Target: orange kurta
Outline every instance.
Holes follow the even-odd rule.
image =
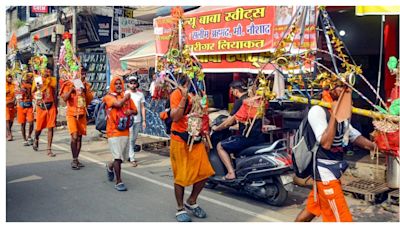
[[[172,123],[171,128],[171,132],[173,131],[182,132],[186,132],[188,125],[188,117],[185,115],[179,120],[175,122],[175,121]],[[180,101],[182,98],[182,94],[180,90],[178,89],[177,89],[171,93],[170,98],[170,105],[171,109],[175,109],[178,108]],[[184,142],[180,137],[173,134],[171,134],[171,139],[175,139],[175,140],[180,142]],[[191,102],[190,97],[188,97],[188,106],[186,111],[189,110],[190,110]]]
[[[32,84],[28,83],[22,83],[20,92],[22,96],[21,100],[18,101],[17,110],[17,115],[18,123],[22,124],[28,122],[34,122],[33,105],[27,108],[22,106],[20,102],[31,103],[32,103]]]
[[[318,201],[314,202],[314,190],[311,191],[307,200],[307,204],[306,209],[311,213],[317,216],[322,215],[323,222],[352,222],[352,216],[348,207],[342,190],[340,180],[332,180],[334,181],[325,182],[317,181],[317,200]]]
[[[106,109],[108,110],[108,114],[106,130],[107,136],[109,138],[123,136],[129,136],[129,126],[127,129],[120,131],[117,126],[118,126],[118,112],[123,112],[128,110],[132,110],[137,112],[137,109],[134,103],[131,98],[124,104],[122,108],[111,108],[116,101],[121,101],[124,97],[124,86],[123,81],[122,79],[118,77],[114,77],[110,84],[110,93],[106,95],[103,99],[103,100],[106,104]],[[121,80],[122,84],[122,92],[118,94],[116,93],[115,84],[116,80]]]
[[[76,91],[72,92],[69,98],[66,103],[67,103],[67,108],[66,115],[67,123],[70,133],[70,134],[77,133],[80,135],[86,135],[87,122],[86,117],[86,108],[88,104],[92,101],[93,97],[92,90],[91,92],[90,86],[87,82],[83,82],[86,91],[79,95],[78,96]],[[65,82],[60,90],[60,94],[68,93],[74,86],[72,82]],[[78,99],[84,99],[85,104],[82,104],[82,100]]]
[[[42,99],[37,101],[37,105],[36,110],[37,114],[36,119],[36,130],[39,131],[43,130],[45,128],[52,128],[56,126],[56,122],[57,110],[54,102],[55,100],[54,96],[54,92],[56,87],[56,78],[54,77],[45,77],[47,78],[43,78],[43,84],[40,90],[42,93]],[[42,109],[40,105],[40,104],[44,103],[50,103],[52,104],[50,108],[48,109]],[[32,91],[35,92],[37,88],[36,87],[35,82],[32,87]]]
[[[192,149],[189,153],[189,146],[178,136],[171,134],[170,155],[171,164],[174,176],[174,183],[183,186],[188,186],[192,185],[209,177],[215,173],[209,161],[208,155],[206,151],[205,146],[203,142],[193,145]],[[172,123],[171,131],[186,132],[188,120],[187,116],[185,116],[177,121]],[[181,91],[177,89],[170,95],[170,99],[171,109],[177,109],[182,98]],[[190,105],[190,99],[189,101],[189,107]]]
[[[15,118],[16,111],[15,106],[15,84],[6,82],[6,119],[7,121],[12,120]]]

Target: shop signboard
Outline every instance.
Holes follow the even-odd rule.
[[[31,12],[34,13],[48,13],[48,6],[31,6],[30,9],[31,7]]]
[[[29,6],[29,16],[33,18],[35,17],[39,17],[40,15],[53,13],[56,12],[56,6]]]
[[[112,40],[118,40],[120,36],[119,35],[119,17],[122,17],[124,12],[123,11],[123,7],[119,6],[114,6],[114,10],[113,25],[113,33]]]
[[[119,39],[135,34],[144,30],[152,29],[153,27],[152,23],[146,22],[148,21],[143,21],[135,19],[127,18],[123,17],[119,17]]]
[[[232,69],[232,72],[252,72],[263,66],[266,61],[266,52],[275,50],[273,49],[281,39],[296,11],[296,7],[286,6],[244,6],[242,7],[232,7],[202,12],[185,14],[186,22],[184,26],[185,33],[184,34],[185,43],[190,46],[194,53],[203,64],[204,70],[214,69],[214,72],[230,72],[226,69]],[[300,30],[296,34],[291,52],[296,52],[308,49],[316,49],[316,34],[315,30],[316,24],[317,12],[316,8],[312,8],[309,14],[305,16],[305,25],[303,43],[299,48],[300,40]],[[171,17],[154,18],[154,30],[156,37],[156,52],[159,56],[163,55],[167,52],[172,28],[174,24]],[[272,70],[274,66],[266,66],[264,70]]]
[[[111,17],[95,15],[94,16],[90,15],[79,15],[77,22],[77,35],[78,33],[77,42],[80,47],[95,46],[101,44],[107,43],[111,41],[111,27],[112,19]]]

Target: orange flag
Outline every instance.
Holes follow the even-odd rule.
[[[9,42],[8,47],[11,49],[17,49],[17,37],[15,32],[13,32],[12,36]]]

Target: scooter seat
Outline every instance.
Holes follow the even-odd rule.
[[[271,143],[263,143],[255,146],[249,147],[239,153],[238,156],[250,156],[255,154],[255,152],[268,147],[272,145]]]
[[[254,146],[247,148],[242,151],[237,155],[238,157],[243,156],[251,156],[257,154],[259,154],[268,153],[278,149],[284,148],[285,146],[285,141],[281,139],[282,140],[278,140],[273,143],[265,143]]]

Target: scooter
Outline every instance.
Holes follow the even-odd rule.
[[[219,185],[224,185],[245,193],[255,198],[260,199],[273,206],[282,206],[288,197],[288,191],[293,191],[293,178],[291,170],[291,158],[287,151],[287,139],[280,139],[272,143],[265,143],[253,146],[245,149],[236,155],[232,162],[235,169],[236,179],[232,180],[225,180],[223,177],[227,174],[227,170],[219,157],[217,150],[217,143],[224,139],[229,137],[231,133],[229,129],[216,132],[212,130],[211,135],[211,142],[214,149],[210,150],[209,159],[211,164],[215,171],[215,175],[209,178],[206,187],[212,189]],[[222,123],[227,116],[218,116],[212,123],[213,127]]]

